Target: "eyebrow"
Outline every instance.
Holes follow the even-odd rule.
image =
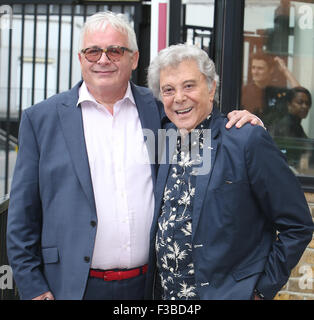
[[[187,83],[195,83],[198,81],[194,79],[187,79],[189,80],[184,80],[182,84],[183,85]],[[169,86],[174,86],[171,84],[166,84],[161,87],[162,88]]]
[[[197,80],[193,79],[190,79],[186,80],[182,83],[184,84],[188,82],[197,82]]]

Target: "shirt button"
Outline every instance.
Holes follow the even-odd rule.
[[[95,227],[96,225],[96,221],[92,220],[90,223],[92,227]]]
[[[90,262],[90,257],[86,256],[84,258],[85,263],[86,262]]]

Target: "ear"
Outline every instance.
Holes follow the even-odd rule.
[[[82,62],[81,59],[82,61],[82,56],[80,52],[79,51],[78,56],[79,62],[82,63]]]
[[[133,55],[131,59],[132,59],[132,70],[135,70],[136,69],[138,65],[139,55],[139,51],[135,51],[137,52],[133,53]]]
[[[210,91],[210,101],[212,102],[214,100],[216,88],[217,84],[216,81],[213,81],[211,90]]]

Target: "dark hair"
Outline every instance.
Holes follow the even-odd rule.
[[[311,94],[306,88],[302,87],[295,87],[288,90],[287,95],[287,99],[288,103],[291,102],[295,98],[296,94],[300,92],[306,94],[309,100],[310,108],[312,104],[312,101]]]
[[[250,58],[250,61],[252,64],[253,60],[262,60],[266,62],[269,68],[272,68],[274,65],[274,58],[273,56],[262,51],[258,51],[254,53],[253,53]]]

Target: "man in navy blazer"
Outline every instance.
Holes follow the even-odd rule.
[[[134,85],[129,80],[132,72],[137,66],[139,55],[134,31],[122,15],[106,12],[96,14],[87,19],[81,35],[79,59],[81,64],[83,81],[68,91],[54,96],[25,110],[22,116],[19,135],[19,150],[11,190],[7,234],[8,256],[21,299],[143,299],[149,247],[149,233],[153,214],[156,171],[156,161],[151,158],[157,152],[145,145],[142,128],[149,129],[154,138],[161,125],[162,106],[148,89]],[[231,123],[256,122],[256,117],[246,113],[233,116]]]
[[[11,191],[8,217],[7,240],[8,256],[21,299],[142,299],[147,266],[149,234],[153,211],[153,187],[155,183],[156,166],[145,163],[146,157],[137,153],[136,146],[145,147],[142,128],[148,128],[155,134],[160,127],[160,117],[161,103],[156,100],[147,88],[139,87],[128,81],[137,65],[139,55],[134,30],[121,14],[106,12],[96,14],[87,20],[82,33],[79,57],[84,81],[80,82],[69,91],[56,95],[25,110],[22,116],[19,135],[19,149]]]
[[[184,299],[272,299],[286,282],[292,269],[297,263],[312,237],[313,223],[304,195],[296,178],[286,163],[284,158],[265,129],[246,125],[240,129],[225,129],[226,119],[213,104],[217,80],[214,64],[202,50],[194,46],[184,45],[175,45],[161,51],[149,67],[148,78],[149,85],[156,97],[161,97],[167,115],[174,125],[166,127],[173,130],[176,143],[165,144],[168,154],[160,165],[157,179],[155,209],[151,232],[151,243],[146,288],[146,298],[177,300]]]

